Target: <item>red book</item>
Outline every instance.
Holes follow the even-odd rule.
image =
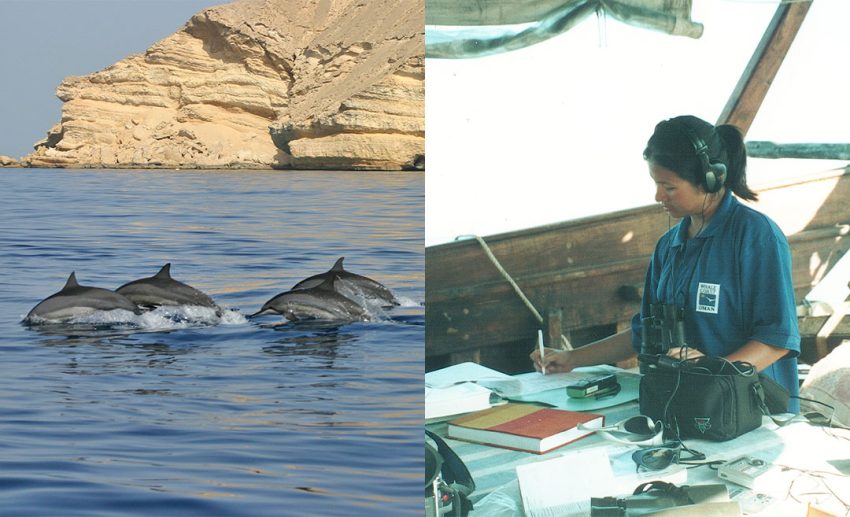
[[[601,427],[604,422],[604,415],[526,404],[508,403],[451,420],[448,424],[448,437],[468,441],[541,454],[570,443],[591,433],[591,430],[578,430],[577,425],[582,423],[589,427]]]

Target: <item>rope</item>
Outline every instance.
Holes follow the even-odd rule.
[[[503,267],[494,255],[486,242],[479,235],[472,235],[473,238],[476,239],[491,262],[510,285],[514,291],[519,297],[524,304],[531,312],[539,324],[543,325],[543,318],[537,310],[523,293],[521,289]],[[561,333],[561,348],[567,350],[574,350],[566,336]],[[461,237],[456,238],[456,240],[460,239]]]

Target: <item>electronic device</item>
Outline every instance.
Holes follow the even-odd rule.
[[[797,475],[794,471],[782,467],[751,456],[742,456],[719,466],[717,471],[719,478],[749,488],[755,493],[767,494],[779,497],[786,495],[791,484]]]
[[[725,463],[718,467],[718,476],[722,479],[750,488],[754,487],[756,479],[765,474],[771,469],[772,464],[768,463],[763,460],[749,456],[743,456]]]
[[[606,375],[596,376],[581,380],[571,384],[566,387],[567,395],[573,398],[583,398],[591,396],[598,396],[615,392],[620,387],[615,374],[604,374]]]

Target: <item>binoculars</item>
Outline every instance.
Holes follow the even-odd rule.
[[[667,351],[671,348],[686,346],[684,319],[684,310],[682,306],[660,303],[650,304],[650,316],[642,318],[642,340],[641,351],[639,356],[641,373],[645,373],[649,366],[658,363],[658,358],[666,355]]]

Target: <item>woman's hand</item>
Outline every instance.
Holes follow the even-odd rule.
[[[544,357],[540,358],[540,352],[537,348],[529,355],[534,365],[537,372],[542,372],[544,367],[546,373],[560,373],[572,371],[575,367],[571,357],[572,351],[558,350],[550,348],[544,348]]]
[[[695,348],[689,347],[674,347],[669,349],[666,355],[674,359],[678,360],[691,359],[704,356],[704,354]]]

